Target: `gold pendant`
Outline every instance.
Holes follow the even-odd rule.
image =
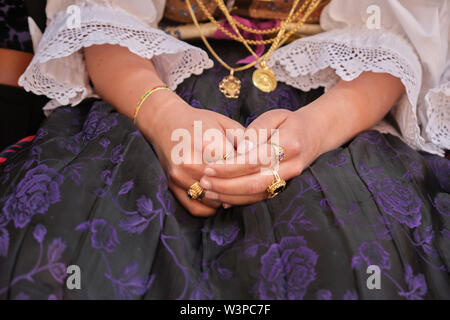
[[[241,83],[240,79],[239,79],[233,75],[233,71],[229,75],[222,79],[222,80],[219,84],[219,88],[222,93],[228,98],[238,98],[238,97],[240,93]]]
[[[273,72],[271,69],[263,65],[260,69],[256,69],[253,73],[252,78],[253,84],[260,90],[264,92],[270,92],[276,89],[277,85],[277,82]]]

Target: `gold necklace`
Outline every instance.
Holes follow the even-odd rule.
[[[235,32],[238,36],[240,40],[251,54],[253,55],[260,64],[260,68],[254,71],[252,77],[253,84],[259,89],[264,92],[270,92],[276,89],[277,83],[274,73],[270,68],[266,66],[266,60],[279,46],[286,29],[286,24],[289,23],[294,14],[295,10],[298,6],[299,0],[295,0],[286,20],[282,22],[280,30],[267,53],[260,59],[248,44],[246,39],[243,38],[226,7],[223,0],[215,0],[218,6]],[[304,3],[305,6],[314,0],[306,0]]]
[[[205,5],[202,0],[197,0],[199,7],[208,19],[221,31],[229,37],[236,41],[241,42],[239,38],[235,35],[222,26],[213,16],[209,11]],[[281,25],[270,29],[260,30],[248,27],[244,25],[237,20],[231,16],[231,18],[236,25],[241,29],[248,32],[255,34],[271,34],[276,32],[281,29]],[[246,40],[249,44],[254,45],[263,45],[273,43],[277,36],[269,39],[259,40],[252,40],[250,39]],[[305,1],[302,5],[300,9],[295,13],[294,17],[300,15],[304,10],[308,1]],[[288,33],[292,35],[292,32]]]
[[[190,0],[186,0],[187,7],[194,23],[198,30],[201,38],[205,45],[218,62],[230,71],[230,75],[226,77],[220,82],[219,87],[220,91],[228,98],[237,98],[240,92],[241,82],[238,78],[234,76],[234,72],[242,71],[253,67],[256,63],[260,63],[261,68],[256,70],[253,75],[253,82],[256,87],[265,92],[270,92],[276,88],[276,80],[272,70],[267,67],[266,66],[265,62],[275,49],[281,45],[294,33],[301,27],[309,16],[319,4],[321,0],[310,0],[304,1],[312,4],[291,32],[287,33],[283,40],[282,37],[285,32],[285,23],[289,21],[292,17],[294,10],[297,5],[299,0],[296,0],[287,19],[283,21],[280,27],[280,31],[273,42],[271,47],[268,52],[261,57],[262,61],[260,59],[249,46],[246,39],[243,38],[236,26],[233,22],[229,20],[230,16],[223,2],[217,2],[219,6],[226,16],[231,26],[238,36],[238,39],[243,43],[253,56],[255,56],[256,60],[246,65],[237,68],[233,68],[223,61],[214,50],[209,43],[203,33],[196,18],[195,14],[191,5]]]

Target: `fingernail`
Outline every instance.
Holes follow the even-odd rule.
[[[228,209],[232,207],[230,204],[228,204],[224,203],[223,206],[224,209]]]
[[[205,193],[205,198],[212,200],[217,200],[219,197],[217,193],[210,191],[209,191]]]
[[[238,145],[237,150],[238,153],[243,154],[251,150],[254,146],[253,142],[248,140],[244,140]]]
[[[204,170],[204,174],[208,176],[215,176],[216,174],[215,170],[211,168],[207,168]]]
[[[211,188],[211,183],[207,180],[204,178],[202,178],[200,182],[201,187],[208,190]]]

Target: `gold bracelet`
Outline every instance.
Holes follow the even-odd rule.
[[[166,89],[170,90],[171,89],[166,86],[168,85],[158,85],[160,86],[156,86],[148,90],[141,98],[135,109],[133,117],[133,123],[136,124],[136,122],[137,116],[142,105],[148,97],[149,96],[153,93],[157,91]]]

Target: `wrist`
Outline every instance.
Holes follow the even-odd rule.
[[[314,103],[314,102],[295,111],[295,113],[301,120],[301,125],[305,127],[307,139],[306,140],[307,146],[304,146],[310,149],[310,154],[306,157],[315,159],[324,153],[331,150],[329,144],[329,137],[334,134],[329,131],[332,130],[331,120],[328,113],[321,109],[319,105]]]
[[[150,138],[154,136],[154,132],[158,131],[161,124],[167,124],[166,117],[171,114],[182,112],[184,108],[191,107],[186,103],[174,92],[170,90],[160,90],[151,94],[143,103],[136,118],[136,125],[140,131]]]

